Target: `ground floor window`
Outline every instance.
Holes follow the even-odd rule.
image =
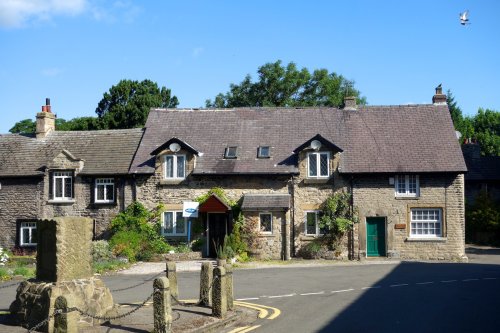
[[[110,203],[114,202],[114,179],[112,178],[97,178],[95,181],[95,202],[98,203]]]
[[[168,236],[179,236],[186,235],[186,227],[185,218],[181,215],[183,215],[182,211],[168,211],[163,213],[163,223],[162,234]]]
[[[319,224],[320,220],[319,221],[320,215],[320,211],[308,211],[307,213],[306,211],[305,222],[305,234],[308,235],[322,235],[326,232],[325,228],[321,228]]]
[[[263,233],[272,233],[272,214],[270,213],[260,213],[259,216],[260,225],[259,226],[259,230]]]
[[[415,208],[411,210],[411,218],[410,233],[411,237],[422,238],[442,237],[442,210],[440,209]]]
[[[37,231],[36,222],[22,222],[20,225],[20,231],[19,229],[20,237],[20,246],[36,246],[37,244]]]

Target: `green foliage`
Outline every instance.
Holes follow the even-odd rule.
[[[127,267],[129,264],[120,260],[116,259],[112,259],[108,260],[100,261],[93,262],[93,271],[100,274],[107,271],[114,271],[124,267]]]
[[[190,244],[182,243],[175,247],[175,252],[178,253],[188,253],[192,251],[190,246],[188,245]]]
[[[495,232],[500,233],[500,208],[488,195],[485,191],[481,191],[475,199],[474,204],[466,206],[466,232],[470,237],[475,232]]]
[[[327,253],[328,249],[327,245],[320,239],[314,239],[314,240],[306,244],[305,246],[301,247],[298,254],[302,257],[306,259],[320,259],[323,255]]]
[[[244,221],[242,214],[239,214],[238,217],[234,223],[232,233],[227,236],[227,245],[233,250],[235,254],[239,255],[247,251],[247,245],[244,241],[241,234]]]
[[[126,256],[130,261],[143,260],[149,256],[149,259],[153,254],[160,253],[166,253],[172,248],[164,239],[160,233],[161,228],[160,219],[160,215],[163,208],[161,205],[151,211],[147,210],[143,205],[138,202],[134,202],[123,212],[117,215],[111,222],[111,230],[113,234],[109,242],[115,255]]]
[[[127,80],[121,80],[118,84],[111,87],[108,92],[104,93],[103,96],[96,109],[96,113],[103,123],[106,128],[114,129],[117,128],[130,128],[141,127],[145,124],[150,108],[175,108],[179,104],[177,97],[171,95],[171,90],[164,87],[159,88],[156,82],[148,80],[139,81]]]
[[[112,259],[113,255],[108,242],[105,240],[99,240],[97,241],[93,241],[92,244],[91,250],[93,261],[99,261]]]
[[[193,252],[194,251],[200,251],[204,248],[205,242],[204,238],[200,238],[193,241],[191,247]]]
[[[360,93],[352,87],[353,83],[342,76],[324,69],[314,70],[312,75],[307,68],[298,69],[295,63],[291,62],[285,66],[279,60],[273,63],[267,63],[258,68],[258,81],[252,82],[251,76],[247,75],[240,84],[230,84],[230,91],[224,94],[218,94],[213,101],[207,99],[206,106],[219,108],[228,107],[263,107],[267,106],[286,107],[313,106],[326,106],[339,107],[343,106],[343,100],[346,95],[357,96],[359,104],[366,104],[366,98],[360,97]]]
[[[353,224],[358,222],[357,213],[356,209],[353,208],[350,203],[351,201],[350,194],[345,192],[338,192],[329,197],[322,205],[322,212],[319,224],[321,228],[326,228],[328,232],[327,236],[330,238],[333,249],[340,250],[342,239],[346,232],[352,228]]]
[[[3,267],[0,267],[0,281],[8,280],[10,279],[10,275],[7,269]]]
[[[231,207],[236,206],[237,202],[228,198],[223,188],[217,187],[213,187],[215,188],[210,189],[207,193],[200,196],[193,200],[202,204],[211,196],[215,194],[218,198],[222,200],[225,204]]]
[[[224,259],[233,258],[235,257],[235,253],[233,249],[231,248],[229,239],[228,235],[225,235],[224,240],[222,245],[214,243],[217,257],[219,259]]]
[[[35,133],[36,129],[36,122],[30,119],[24,119],[14,124],[14,126],[8,131],[11,133]]]

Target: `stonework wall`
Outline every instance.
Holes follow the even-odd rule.
[[[270,213],[272,216],[272,233],[260,233],[257,242],[258,243],[257,248],[249,250],[253,253],[252,254],[261,259],[283,259],[286,251],[286,244],[284,244],[285,238],[287,234],[286,229],[288,226],[286,223],[286,213],[282,211],[244,211],[245,223],[250,223],[253,225],[259,226],[260,222],[260,213]]]
[[[395,198],[394,185],[389,185],[389,175],[377,175],[356,176],[353,183],[354,191],[354,205],[358,207],[360,220],[359,227],[359,245],[362,253],[366,253],[366,217],[386,217],[386,249],[388,255],[409,259],[459,259],[465,256],[464,239],[464,184],[463,175],[437,174],[420,174],[419,178],[420,186],[420,196],[416,198]],[[443,217],[443,238],[421,240],[410,237],[410,210],[417,207],[428,208],[441,208]]]
[[[41,190],[43,185],[42,178],[29,177],[31,178],[0,178],[0,246],[9,249],[13,248],[16,244],[17,224],[24,220],[33,220],[37,218],[41,209],[40,204]]]

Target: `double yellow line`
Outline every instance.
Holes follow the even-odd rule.
[[[272,307],[258,304],[239,301],[235,301],[234,304],[240,306],[250,308],[259,311],[258,318],[261,319],[265,319],[272,320],[278,317],[282,313],[279,309]],[[244,333],[249,332],[261,326],[262,325],[255,325],[253,326],[245,326],[237,328],[228,333]],[[272,310],[272,314],[270,316],[269,314]]]

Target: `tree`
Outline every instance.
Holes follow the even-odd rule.
[[[94,117],[78,117],[67,121],[62,118],[56,118],[55,123],[56,130],[61,131],[75,131],[94,130],[103,129],[102,125],[99,119]],[[12,133],[35,133],[36,129],[36,122],[30,119],[26,119],[16,123],[9,131]]]
[[[104,94],[96,109],[96,113],[103,124],[103,127],[112,129],[141,127],[145,124],[150,108],[154,107],[163,108],[175,108],[178,104],[178,100],[176,96],[171,96],[171,90],[164,87],[160,89],[156,83],[149,80],[138,81],[126,80],[122,80],[116,85],[111,87],[109,91]]]
[[[263,107],[267,106],[274,107],[328,106],[335,107],[342,107],[345,95],[357,96],[359,104],[366,104],[366,98],[360,96],[360,92],[353,88],[353,82],[346,79],[342,76],[324,69],[318,69],[311,74],[307,68],[298,69],[295,63],[291,62],[285,66],[279,60],[273,63],[268,63],[258,68],[258,81],[252,82],[251,76],[247,75],[240,84],[230,84],[230,91],[224,94],[220,93],[216,96],[213,103],[210,99],[206,101],[206,106],[219,108],[228,107]]]
[[[30,119],[25,119],[23,120],[18,122],[8,131],[11,133],[35,133],[36,127],[36,122]]]

